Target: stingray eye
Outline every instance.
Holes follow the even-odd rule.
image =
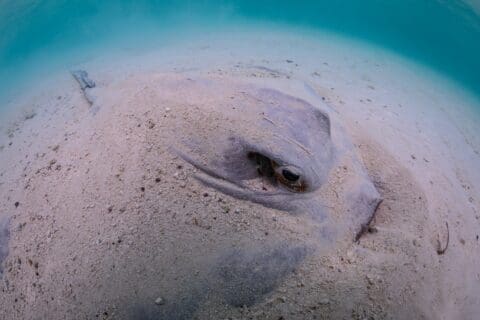
[[[305,180],[300,169],[293,166],[280,166],[275,169],[275,176],[277,181],[289,189],[296,192],[303,192],[307,191],[307,185]]]
[[[282,172],[283,177],[287,180],[291,182],[295,182],[299,180],[300,176],[299,174],[294,173],[291,171],[287,169],[283,169]]]

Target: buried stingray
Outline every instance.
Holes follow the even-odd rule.
[[[326,249],[339,238],[353,239],[370,221],[380,200],[379,195],[366,173],[345,133],[327,113],[302,100],[271,89],[267,89],[226,80],[163,77],[159,76],[147,85],[155,88],[147,95],[143,93],[131,98],[134,102],[169,107],[164,111],[157,106],[152,113],[158,112],[158,121],[152,120],[146,132],[151,135],[151,146],[158,146],[159,153],[146,150],[144,162],[155,165],[164,150],[164,142],[174,142],[171,146],[181,158],[196,168],[196,178],[207,186],[243,201],[236,201],[239,206],[248,201],[259,204],[254,209],[266,214],[274,210],[263,210],[262,206],[279,210],[284,214],[299,216],[299,230],[307,236],[282,231],[269,233],[268,239],[258,234],[253,220],[248,231],[232,233],[222,222],[208,229],[189,229],[187,225],[172,220],[173,227],[165,219],[162,244],[173,238],[176,246],[159,252],[159,270],[173,270],[171,276],[153,286],[152,292],[159,290],[170,293],[160,305],[152,304],[148,293],[142,293],[143,297],[125,304],[123,311],[132,319],[190,319],[205,313],[212,315],[217,307],[236,308],[240,306],[255,306],[263,301],[312,255],[327,242]],[[182,203],[200,200],[189,196],[187,201],[181,196],[190,189],[178,189],[168,187],[174,193],[162,200],[175,202],[177,194]],[[145,284],[151,285],[159,275],[154,265],[149,265],[153,273]],[[210,208],[202,206],[194,206],[194,214]],[[189,263],[176,265],[177,257],[182,257]],[[319,237],[309,237],[311,230],[318,231]],[[178,228],[178,232],[169,232],[170,227]],[[169,258],[172,251],[176,251],[174,260]],[[138,292],[147,292],[140,284]],[[265,223],[268,231],[270,220],[258,223]],[[188,250],[195,247],[195,256]],[[116,99],[128,101],[129,96]],[[213,315],[204,318],[219,318]],[[155,239],[158,231],[155,227]]]
[[[195,177],[206,185],[236,198],[250,201],[295,215],[304,215],[318,225],[322,238],[332,240],[344,235],[356,240],[370,222],[381,199],[363,166],[355,154],[353,146],[338,123],[331,123],[326,106],[314,106],[303,100],[272,89],[259,88],[251,85],[230,85],[227,89],[209,80],[189,80],[188,88],[210,95],[207,103],[193,106],[195,118],[188,116],[190,110],[182,113],[186,124],[182,129],[181,143],[174,148],[181,157],[199,170]],[[222,95],[212,93],[212,87],[222,90]]]

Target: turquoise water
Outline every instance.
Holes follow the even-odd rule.
[[[273,22],[288,26],[305,27],[331,31],[353,37],[382,46],[438,70],[480,96],[480,15],[480,9],[461,1],[433,0],[385,0],[291,1],[285,0],[205,1],[124,1],[60,0],[54,1],[0,0],[0,92],[0,96],[6,97],[15,86],[34,74],[39,66],[48,69],[56,64],[67,65],[81,49],[93,50],[98,46],[146,46],[177,37],[181,34],[211,28],[220,28],[238,23]]]

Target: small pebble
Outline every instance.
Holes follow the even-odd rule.
[[[163,305],[165,302],[163,298],[159,297],[155,300],[155,304],[158,305]]]

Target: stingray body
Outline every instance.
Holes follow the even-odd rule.
[[[182,89],[199,97],[199,101],[191,101],[183,114],[182,136],[174,148],[183,159],[200,170],[196,177],[207,185],[229,195],[297,215],[303,214],[321,226],[322,235],[328,237],[342,233],[350,233],[356,239],[371,220],[381,199],[363,166],[355,154],[353,146],[339,124],[332,124],[325,105],[313,105],[304,100],[283,93],[277,90],[250,85],[231,83],[218,83],[213,80],[189,79],[178,84]]]

